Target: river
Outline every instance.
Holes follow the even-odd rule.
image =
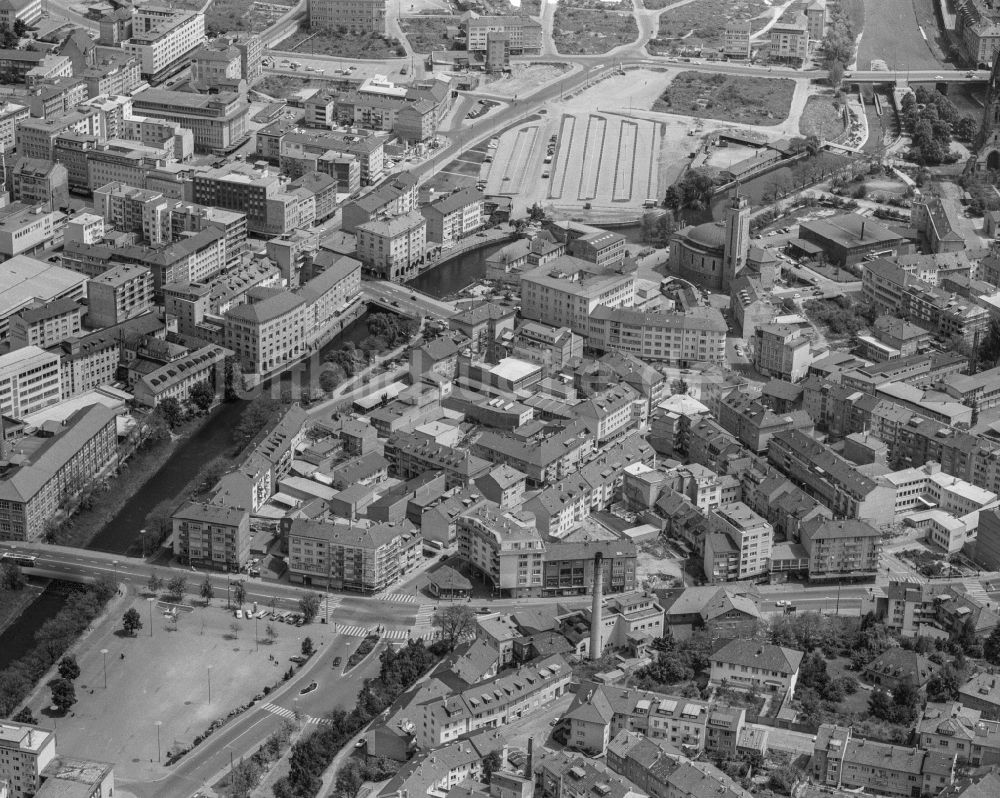
[[[460,291],[485,276],[485,264],[488,257],[510,242],[506,242],[466,253],[442,264],[410,281],[408,285],[435,298],[444,298]]]

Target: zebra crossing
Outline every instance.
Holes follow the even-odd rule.
[[[336,632],[345,636],[358,637],[363,637],[375,632],[376,626],[346,625],[341,624],[337,626]],[[379,636],[384,640],[399,641],[409,639],[411,635],[410,631],[406,629],[383,629]]]
[[[269,703],[261,705],[261,708],[267,711],[289,720],[295,720],[295,711]],[[310,723],[318,725],[330,725],[331,721],[327,718],[307,716],[302,716],[303,723]]]
[[[336,630],[337,634],[342,634],[347,636],[360,637],[364,637],[368,635],[372,628],[367,626],[338,624]]]
[[[422,604],[417,612],[414,627],[419,628],[428,627],[432,626],[433,618],[435,611],[434,605],[430,604]]]
[[[400,603],[416,603],[419,601],[418,597],[412,594],[404,594],[394,593],[387,589],[373,595],[376,600]]]
[[[290,720],[295,719],[295,713],[293,710],[285,708],[269,703],[261,704],[261,708],[273,714],[275,714]]]

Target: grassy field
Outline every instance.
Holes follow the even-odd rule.
[[[601,10],[570,8],[559,6],[555,13],[553,25],[553,37],[557,50],[561,54],[600,54],[608,52],[618,46],[635,41],[638,35],[638,29],[635,18],[630,14],[608,12]]]
[[[371,34],[340,33],[336,31],[324,31],[314,34],[301,28],[273,48],[280,51],[298,51],[304,54],[322,54],[348,58],[374,59],[400,57],[405,56],[405,50],[402,45],[394,39]]]
[[[915,10],[915,0],[864,0],[864,31],[859,45],[857,63],[859,69],[868,69],[872,60],[883,59],[891,69],[937,69],[939,63],[927,41],[922,37]],[[929,39],[936,35],[936,27],[923,30]]]
[[[799,124],[800,133],[805,136],[815,135],[822,140],[833,140],[844,131],[844,122],[840,107],[835,103],[832,97],[828,96],[817,95],[808,98],[808,99]]]
[[[652,110],[747,124],[773,125],[787,119],[795,86],[794,81],[786,79],[774,79],[704,73],[689,71],[678,74],[653,106]]]
[[[402,29],[414,51],[420,53],[429,53],[435,50],[444,50],[451,49],[452,42],[446,37],[446,28],[450,25],[457,25],[460,18],[455,16],[428,16],[402,17],[400,21]]]
[[[658,36],[659,40],[677,39],[691,34],[690,39],[699,41],[707,46],[722,46],[725,29],[728,21],[753,18],[769,8],[769,4],[761,0],[698,0],[691,4],[660,14]],[[752,30],[756,31],[763,27],[767,20],[765,18],[753,21]],[[660,0],[647,0],[646,8],[661,8],[669,3],[651,6],[649,2],[660,2]]]
[[[253,3],[242,0],[213,0],[206,13],[205,18],[206,31],[211,35],[215,35],[232,31],[248,31],[259,32],[268,27],[278,16],[255,10]],[[200,4],[195,0],[185,0],[189,3],[193,3],[195,8],[200,8]]]

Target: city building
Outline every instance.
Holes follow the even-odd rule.
[[[723,52],[728,58],[744,60],[749,60],[751,52],[751,20],[747,19],[729,21],[725,28]]]
[[[462,239],[478,231],[486,221],[483,211],[483,194],[474,188],[466,187],[420,207],[420,212],[427,221],[426,236],[427,241],[448,249]]]
[[[542,40],[542,24],[526,15],[512,14],[513,15],[493,16],[486,15],[471,18],[468,23],[467,36],[467,49],[471,52],[486,52],[490,35],[502,34],[509,55],[537,54],[541,52]]]
[[[725,361],[726,322],[718,308],[695,307],[685,311],[636,311],[627,306],[611,307],[602,303],[593,307],[581,334],[585,336],[587,346],[605,353],[620,351],[648,362],[653,361],[672,367],[688,368],[697,363],[720,363]],[[540,301],[539,320],[551,324],[562,324],[578,331],[571,326],[576,317],[570,317],[566,301],[560,306],[560,297],[571,295],[572,289],[553,289],[549,292],[542,288],[530,301]],[[531,318],[524,310],[530,289],[522,296],[522,315]]]
[[[790,695],[794,693],[803,652],[754,640],[736,639],[728,642],[710,655],[710,684],[714,686],[724,685],[735,688],[765,692],[780,692]]]
[[[822,219],[801,222],[799,226],[799,239],[818,246],[828,262],[841,266],[852,266],[873,256],[886,257],[911,252],[912,246],[908,240],[875,220],[852,213]]]
[[[67,168],[62,164],[47,162],[32,158],[17,158],[11,173],[11,200],[32,205],[45,205],[51,211],[67,208],[69,201],[69,184]]]
[[[136,113],[176,123],[192,131],[195,151],[221,154],[229,152],[245,142],[249,136],[249,105],[245,97],[233,92],[203,95],[157,88],[150,88],[133,97],[133,107]]]
[[[59,357],[35,345],[26,345],[0,357],[0,414],[19,419],[61,399],[61,391],[59,367]]]
[[[75,300],[65,297],[48,302],[36,302],[10,317],[9,322],[9,342],[12,351],[28,346],[46,348],[67,338],[75,337],[81,333],[83,313],[88,309]]]
[[[765,324],[757,327],[754,334],[753,360],[759,371],[765,375],[795,383],[804,379],[812,362],[811,343],[803,328],[795,325]]]
[[[19,455],[16,461],[7,461],[0,469],[0,539],[30,541],[39,540],[44,534],[47,521],[54,515],[66,491],[78,490],[117,467],[118,458],[116,413],[99,403],[80,409],[53,429],[47,428],[30,438],[21,438],[18,442]]]
[[[757,580],[767,575],[774,533],[772,525],[740,501],[720,506],[708,514],[710,534],[705,539],[704,569],[706,578],[710,584],[732,581]]]
[[[120,264],[89,280],[87,285],[88,301],[87,311],[89,324],[93,327],[103,327],[112,326],[148,312],[153,304],[153,280],[150,268],[136,264]]]
[[[418,274],[426,255],[428,229],[426,216],[414,211],[383,219],[374,219],[359,225],[355,229],[358,256],[366,272],[393,282],[406,282]]]
[[[859,520],[832,520],[819,517],[803,522],[799,527],[800,542],[809,556],[808,572],[810,580],[816,581],[828,579],[874,579],[878,571],[880,555],[882,550],[882,533],[870,524]]]
[[[365,526],[294,519],[288,531],[289,559],[289,580],[294,583],[333,589],[375,593],[392,586],[422,559],[422,540],[418,530],[407,520],[374,524]]]
[[[293,293],[278,289],[258,289],[250,291],[251,298],[256,292],[261,292],[249,302],[232,308],[225,313],[225,346],[234,352],[245,372],[264,375],[298,359],[305,353],[305,323],[308,308],[306,299]]]
[[[563,326],[582,336],[590,335],[590,315],[600,307],[609,308],[629,308],[634,304],[635,284],[634,274],[598,271],[594,264],[567,254],[522,274],[520,283],[522,294],[522,317],[558,327]]]
[[[180,507],[171,517],[174,555],[180,562],[235,573],[241,571],[249,559],[251,536],[249,510],[244,508],[189,501]]]
[[[132,9],[131,37],[121,43],[122,50],[139,58],[142,77],[147,79],[167,77],[171,70],[189,60],[190,55],[205,39],[205,14],[153,5],[143,5]]]
[[[800,13],[791,19],[779,19],[771,28],[769,32],[769,56],[771,60],[803,64],[809,56],[810,44],[809,24],[805,14]]]
[[[0,723],[0,786],[4,787],[3,795],[7,798],[29,798],[37,793],[41,782],[41,774],[56,757],[56,737],[53,731],[31,724],[26,724],[3,719]]]
[[[195,385],[207,384],[215,395],[221,394],[224,387],[224,367],[226,359],[234,353],[216,344],[208,344],[181,357],[172,360],[142,376],[132,387],[134,399],[137,405],[154,408],[169,398],[185,403]]]
[[[386,34],[386,0],[309,0],[308,5],[309,23],[311,28],[323,30],[336,30],[343,27],[354,33],[367,33]]]
[[[987,0],[960,0],[956,4],[955,31],[967,59],[981,69],[988,69],[993,65],[995,52],[1000,48],[1000,12]]]
[[[42,5],[41,0],[0,0],[0,28],[7,31],[14,31],[16,23],[20,22],[30,27],[42,18]]]
[[[895,745],[854,737],[850,728],[822,724],[815,738],[811,763],[812,779],[819,784],[839,789],[868,791],[882,795],[910,798],[915,795],[938,794],[955,780],[956,754]]]
[[[736,278],[747,264],[747,258],[750,248],[750,207],[746,197],[736,194],[731,198],[724,222],[712,222],[681,228],[670,239],[670,257],[672,266],[680,276],[713,290],[728,292]]]

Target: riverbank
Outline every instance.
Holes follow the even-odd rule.
[[[0,590],[0,635],[19,618],[23,611],[34,602],[42,594],[42,588],[28,585],[19,590]]]

